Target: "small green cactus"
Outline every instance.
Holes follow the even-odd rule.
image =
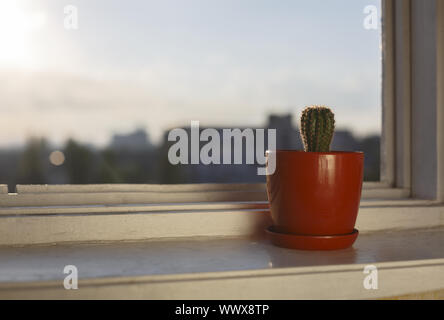
[[[304,150],[307,152],[330,152],[330,145],[333,137],[335,125],[334,115],[330,108],[323,106],[310,106],[303,110],[301,118],[300,131],[304,146]]]

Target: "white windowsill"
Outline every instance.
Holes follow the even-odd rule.
[[[181,299],[218,298],[222,299],[377,298],[443,290],[444,256],[442,249],[444,229],[444,205],[433,201],[406,199],[409,190],[389,189],[379,183],[366,185],[365,192],[386,195],[381,199],[362,199],[356,226],[361,234],[353,248],[335,252],[306,252],[294,251],[273,247],[264,237],[264,229],[271,223],[263,185],[237,185],[235,190],[225,185],[157,186],[100,186],[103,190],[97,190],[97,186],[22,186],[17,195],[6,194],[0,195],[0,200],[6,200],[0,208],[0,298],[108,298]],[[74,263],[79,267],[80,291],[65,291],[62,286],[63,266]],[[381,282],[380,289],[372,291],[362,289],[363,269],[366,264],[378,265]],[[95,203],[90,203],[84,199],[93,199]]]
[[[0,247],[0,299],[31,298],[69,298],[182,299],[358,299],[391,297],[421,292],[441,292],[444,288],[444,252],[441,247],[444,242],[444,228],[369,233],[360,235],[353,247],[345,250],[326,252],[309,252],[284,249],[273,246],[266,239],[230,238],[183,239],[103,244],[77,244],[53,246]],[[65,265],[77,265],[79,276],[79,290],[65,290],[63,286],[63,269]],[[363,287],[364,265],[376,265],[378,269],[378,290],[367,290]]]

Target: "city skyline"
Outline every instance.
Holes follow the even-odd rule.
[[[0,149],[0,178],[2,184],[7,184],[10,192],[15,192],[16,184],[74,184],[109,183],[154,183],[158,184],[179,183],[240,183],[265,182],[265,177],[257,173],[265,160],[256,153],[262,148],[257,146],[262,141],[266,149],[270,147],[268,134],[257,138],[257,128],[241,128],[241,135],[250,129],[249,139],[242,139],[241,145],[236,147],[235,137],[230,143],[219,141],[220,152],[217,161],[210,163],[196,162],[192,164],[191,153],[185,150],[186,163],[174,164],[170,158],[171,147],[178,142],[169,140],[169,132],[165,131],[161,144],[152,144],[144,130],[138,130],[126,135],[115,134],[110,143],[102,148],[70,139],[56,148],[45,140],[36,138],[29,140],[22,149]],[[364,179],[368,181],[379,181],[380,161],[380,136],[355,137],[350,131],[335,130],[330,150],[353,151],[363,151],[365,156],[364,167]],[[292,116],[270,114],[265,129],[276,129],[274,136],[276,149],[291,150],[303,150],[303,144],[297,127],[293,125]],[[227,150],[232,157],[237,151],[245,161],[233,165],[224,157]],[[254,163],[246,161],[248,149],[256,155]],[[182,127],[188,138],[192,138],[191,128],[189,124]],[[198,139],[199,151],[208,143]],[[220,134],[228,128],[211,128]],[[199,135],[209,128],[199,125]],[[190,139],[187,143],[192,148]]]

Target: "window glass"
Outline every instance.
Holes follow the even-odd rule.
[[[277,129],[277,148],[302,149],[298,128],[298,118],[305,105],[329,105],[335,113],[337,130],[332,145],[333,150],[359,150],[365,152],[365,180],[379,180],[379,150],[381,126],[381,3],[375,0],[185,0],[152,1],[148,0],[73,0],[68,2],[57,0],[5,0],[0,3],[0,183],[7,183],[12,190],[15,184],[58,183],[184,183],[207,182],[265,182],[264,176],[257,175],[257,164],[247,164],[245,153],[241,164],[233,165],[204,164],[172,165],[167,156],[173,143],[166,140],[171,129],[182,128],[189,134],[191,121],[199,121],[200,130],[213,127],[219,134],[225,128]]]

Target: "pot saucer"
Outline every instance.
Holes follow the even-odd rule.
[[[351,234],[347,234],[323,236],[309,235],[302,235],[286,233],[281,233],[276,231],[272,225],[266,229],[266,231],[272,243],[277,246],[291,249],[306,250],[335,250],[344,249],[352,246],[358,236],[359,232],[356,228]]]

